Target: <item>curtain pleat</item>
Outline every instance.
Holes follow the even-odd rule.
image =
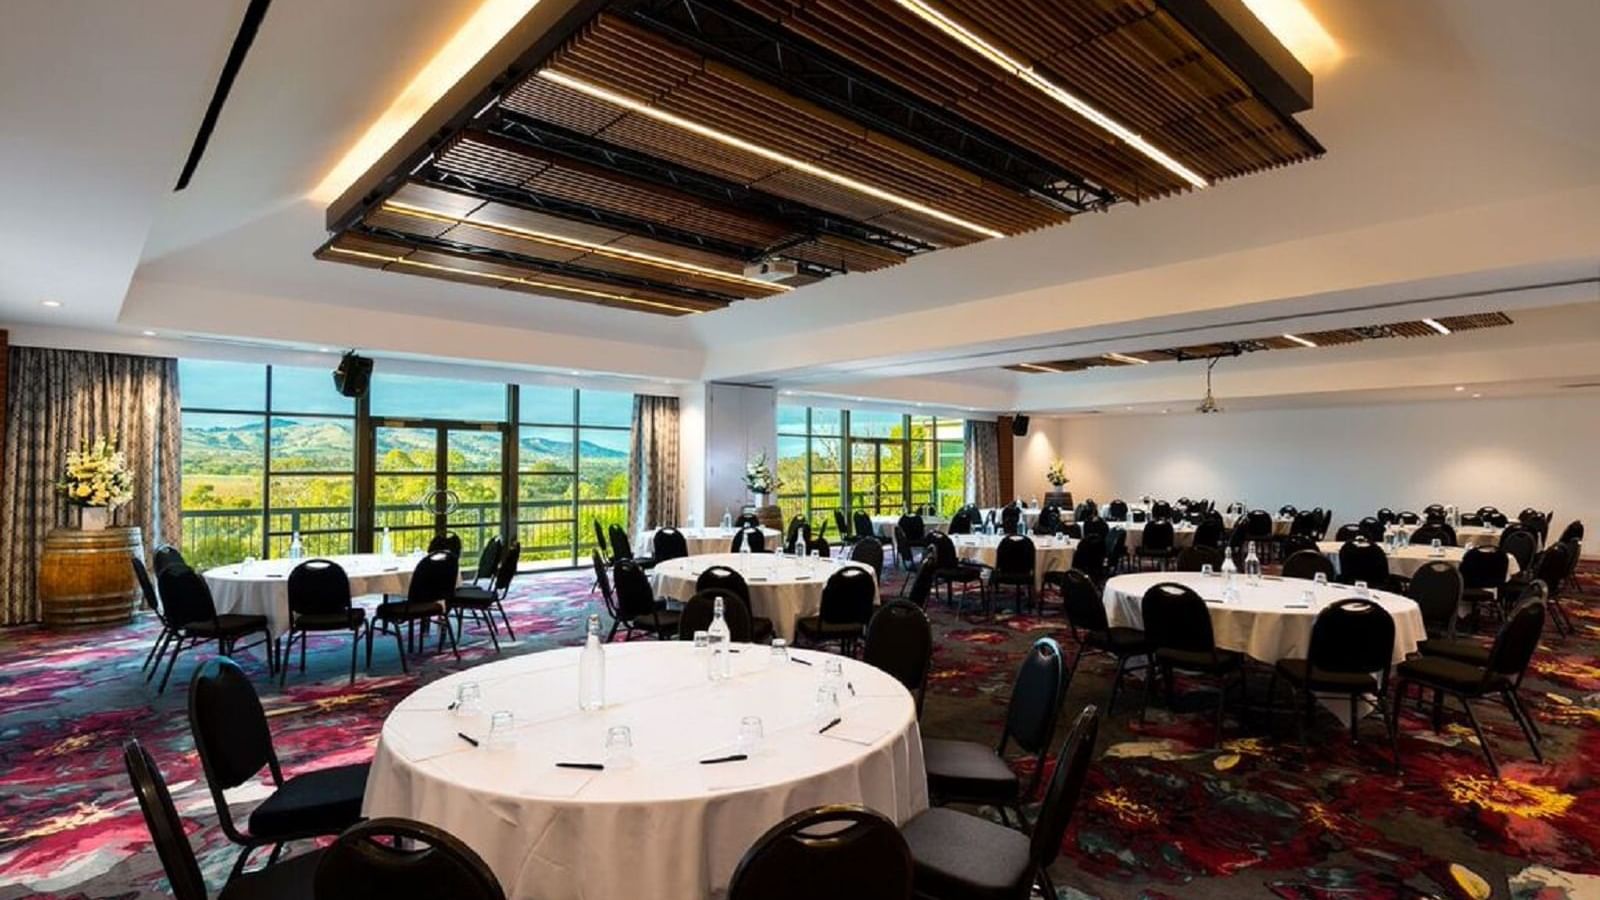
[[[629,464],[629,519],[633,535],[659,527],[678,525],[679,449],[679,403],[676,397],[636,395],[634,402]]]
[[[44,538],[52,528],[75,524],[71,508],[54,489],[63,472],[66,453],[102,436],[113,439],[126,454],[135,482],[134,499],[116,512],[116,524],[140,526],[146,548],[180,540],[180,458],[181,424],[176,359],[13,346],[9,354],[9,378],[3,472],[0,476],[0,625],[16,625],[40,620],[37,580]]]
[[[968,420],[965,425],[966,500],[986,509],[1000,506],[999,450],[997,422]]]

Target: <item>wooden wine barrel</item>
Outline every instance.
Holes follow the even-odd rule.
[[[785,525],[781,509],[775,505],[762,505],[755,507],[754,512],[761,526],[783,532]]]
[[[1073,500],[1072,493],[1068,491],[1052,490],[1045,495],[1044,502],[1045,505],[1054,505],[1064,510],[1069,512],[1073,510]]]
[[[128,623],[140,601],[139,588],[129,560],[134,554],[143,557],[141,530],[136,527],[118,527],[97,531],[57,528],[46,536],[38,584],[44,625],[52,627],[69,627]]]

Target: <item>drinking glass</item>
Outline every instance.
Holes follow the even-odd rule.
[[[784,639],[775,637],[771,641],[769,654],[771,661],[776,662],[789,661],[788,642]]]
[[[816,694],[813,715],[815,723],[819,726],[825,726],[834,719],[838,717],[840,707],[837,687],[829,685],[823,685],[818,687]]]
[[[1308,589],[1301,592],[1300,602],[1308,607],[1315,605],[1315,595],[1314,591]]]
[[[811,550],[809,555],[813,562],[820,560],[820,551],[815,549]]]
[[[454,711],[455,716],[464,716],[475,715],[481,711],[481,701],[482,697],[480,685],[474,681],[467,681],[460,684],[456,691]]]
[[[830,658],[825,660],[823,669],[824,683],[833,687],[836,691],[844,682],[842,661],[836,658]]]
[[[709,631],[705,630],[697,630],[693,632],[693,645],[694,649],[697,654],[702,654],[709,649],[710,643]]]
[[[1323,572],[1319,571],[1314,574],[1314,582],[1320,587],[1326,586],[1328,582],[1327,575]]]
[[[512,732],[514,725],[514,714],[508,710],[498,710],[491,715],[487,740],[488,748],[498,750],[509,749],[514,743]]]
[[[605,751],[606,755],[605,764],[612,768],[630,768],[633,763],[633,745],[630,728],[624,725],[608,727],[605,738]]]
[[[1430,554],[1435,557],[1440,557],[1444,555],[1443,552],[1442,541],[1438,538],[1433,538],[1430,543]]]
[[[759,750],[764,737],[763,721],[757,716],[745,716],[740,719],[738,737],[736,746],[737,752],[753,755]]]
[[[1213,566],[1208,563],[1202,565],[1200,573],[1202,576],[1209,577],[1213,575]]]
[[[1354,585],[1356,596],[1365,600],[1370,597],[1370,590],[1367,582],[1363,580],[1357,580]]]

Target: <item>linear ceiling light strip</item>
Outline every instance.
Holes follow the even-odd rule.
[[[1006,236],[1001,232],[931,207],[912,199],[754,143],[711,127],[657,108],[574,77],[546,68],[538,71],[538,76],[592,97],[624,108],[641,115],[822,179],[839,186],[961,228],[988,238],[1001,238]]]
[[[515,276],[511,276],[413,260],[405,257],[336,247],[329,247],[330,252],[370,260],[473,277],[485,278],[542,289],[554,290],[580,295],[688,313],[699,313],[700,309],[663,302],[642,299],[625,295],[546,282]]]
[[[1303,347],[1310,348],[1316,348],[1318,345],[1313,341],[1294,334],[1284,333],[1282,337]]]
[[[1132,365],[1142,365],[1147,364],[1151,361],[1149,360],[1113,352],[1102,354],[1102,358],[1120,363]]]
[[[922,0],[894,0],[897,4],[994,64],[1125,143],[1143,155],[1197,188],[1204,188],[1210,185],[1205,178],[1151,144],[1138,134],[1085,101],[1042,76],[1029,64],[1018,61]]]
[[[792,287],[742,276],[688,262],[509,225],[495,224],[452,216],[390,199],[383,204],[383,210],[403,215],[443,223],[464,225],[507,236],[625,261],[722,281],[743,286],[781,292],[791,291]]]

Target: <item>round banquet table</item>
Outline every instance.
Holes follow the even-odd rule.
[[[1472,526],[1465,525],[1454,528],[1460,548],[1468,548],[1480,545],[1497,546],[1503,529],[1490,526]],[[1391,524],[1385,528],[1386,537],[1398,533],[1409,539],[1410,534],[1422,526]]]
[[[272,635],[277,638],[288,630],[290,623],[287,587],[287,576],[303,559],[272,559],[213,568],[203,573],[219,614],[266,615]],[[341,566],[349,577],[352,597],[375,594],[406,594],[419,554],[404,556],[387,556],[379,554],[355,554],[327,557]]]
[[[893,540],[893,529],[899,523],[900,515],[874,515],[869,518],[877,535],[886,541]],[[941,516],[923,515],[924,531],[943,530],[948,527],[949,519]]]
[[[1428,562],[1439,561],[1458,567],[1466,552],[1466,547],[1440,547],[1440,555],[1434,556],[1431,546],[1409,544],[1396,551],[1384,547],[1387,556],[1390,574],[1409,579]],[[1317,543],[1318,550],[1331,561],[1337,575],[1340,567],[1339,552],[1344,543],[1336,541],[1325,541]],[[1508,577],[1516,575],[1521,569],[1515,557],[1509,557],[1507,573]]]
[[[1076,546],[1075,542],[1065,538],[1058,544],[1054,536],[1029,536],[1035,546],[1034,590],[1037,594],[1042,588],[1044,574],[1051,572],[1065,572],[1071,568]],[[997,559],[997,548],[1004,535],[951,535],[957,554],[961,559],[994,567]]]
[[[765,646],[741,645],[730,682],[709,683],[706,659],[688,642],[631,642],[606,645],[606,707],[587,712],[576,709],[578,648],[563,648],[490,663],[434,681],[402,700],[385,721],[366,787],[363,816],[405,816],[444,828],[483,857],[511,900],[607,900],[620,897],[699,898],[725,896],[733,870],[750,845],[770,827],[804,808],[831,803],[865,804],[901,824],[929,805],[915,701],[893,677],[864,663],[841,657],[854,696],[841,689],[841,723],[818,735],[812,708],[827,654],[794,650],[812,666],[775,662]],[[634,764],[597,771],[557,768],[555,762],[603,762],[606,729],[620,724],[631,729]],[[765,738],[749,760],[712,765],[697,762],[733,753],[741,716],[760,716]],[[485,739],[488,713],[501,710],[514,714],[513,745],[498,749]],[[484,711],[461,717],[447,710],[459,683],[478,682]],[[481,741],[474,748],[458,732]]]
[[[729,552],[738,529],[716,527],[680,528],[690,555],[699,555]],[[640,534],[635,545],[635,552],[642,555],[653,555],[655,528]],[[768,551],[776,550],[783,534],[775,529],[762,527],[764,546]]]
[[[1128,522],[1108,522],[1111,528],[1122,528],[1126,534],[1126,545],[1130,553],[1135,549],[1142,546],[1144,530],[1147,523],[1143,522],[1136,523]],[[1186,523],[1174,523],[1174,547],[1181,549],[1192,546],[1196,530],[1196,526]]]
[[[1207,601],[1217,647],[1244,653],[1262,662],[1273,663],[1282,658],[1306,658],[1312,625],[1322,607],[1356,595],[1353,587],[1334,584],[1318,587],[1310,580],[1269,577],[1253,587],[1242,576],[1237,580],[1240,598],[1222,604],[1224,580],[1220,575],[1166,572],[1116,576],[1107,582],[1103,596],[1111,626],[1142,628],[1142,597],[1149,588],[1161,582],[1177,582],[1193,589]],[[1392,662],[1398,663],[1417,650],[1417,644],[1427,636],[1418,604],[1400,595],[1374,590],[1370,596],[1393,616],[1396,632]],[[1314,602],[1308,607],[1295,607],[1305,589],[1314,591]]]
[[[772,620],[776,636],[793,641],[796,618],[818,614],[823,586],[835,570],[846,565],[871,570],[867,565],[835,559],[799,558],[769,554],[714,553],[675,559],[656,565],[650,572],[657,597],[686,601],[693,596],[697,579],[705,570],[714,566],[727,566],[744,576],[750,588],[752,615]]]

